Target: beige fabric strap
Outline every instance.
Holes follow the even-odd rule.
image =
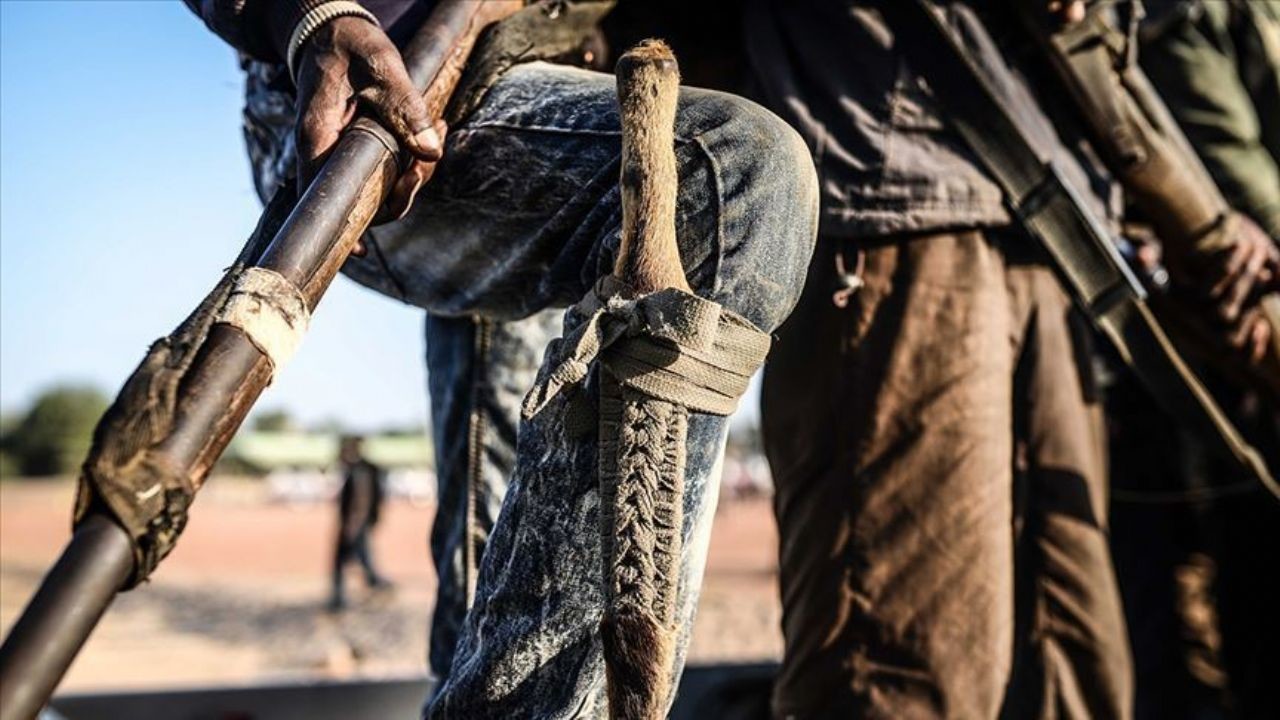
[[[271,361],[273,377],[293,355],[308,327],[310,314],[304,298],[298,288],[280,274],[264,268],[251,267],[244,270],[237,278],[229,296],[215,321],[238,328]]]
[[[552,343],[537,381],[525,400],[522,414],[527,418],[534,416],[565,389],[583,382],[598,357],[621,385],[698,412],[720,415],[732,414],[755,371],[762,365],[770,347],[770,336],[718,304],[672,288],[629,300],[623,286],[608,276],[574,309],[587,319],[573,333]]]

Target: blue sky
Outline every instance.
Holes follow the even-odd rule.
[[[179,2],[0,2],[0,409],[18,410],[43,387],[60,381],[88,381],[113,395],[153,339],[169,331],[200,299],[241,246],[259,214],[240,131],[241,80],[234,54]],[[285,407],[307,422],[335,418],[362,429],[422,423],[427,415],[420,311],[382,298],[341,277],[325,298],[297,355],[259,402],[258,408]]]

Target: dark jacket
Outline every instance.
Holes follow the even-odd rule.
[[[291,30],[307,11],[327,0],[184,0],[185,4],[202,19],[209,28],[236,49],[259,61],[279,63],[285,61],[282,52],[287,44]],[[407,39],[426,17],[437,0],[360,0],[360,4],[373,13],[389,36],[398,43]]]
[[[798,128],[809,144],[821,178],[823,234],[847,237],[861,237],[962,227],[1002,225],[1010,221],[1001,192],[963,141],[950,128],[929,87],[930,80],[914,72],[892,28],[884,19],[879,0],[748,0],[745,21],[749,55],[766,104]],[[1023,120],[1041,154],[1058,160],[1078,188],[1092,192],[1095,209],[1108,218],[1117,206],[1108,174],[1093,159],[1080,157],[1070,126],[1053,122],[1018,50],[1020,37],[993,21],[1009,14],[1000,4],[1026,0],[957,0],[946,4],[952,32],[960,38],[1008,108]]]

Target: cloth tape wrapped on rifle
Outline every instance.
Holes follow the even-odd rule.
[[[273,376],[295,351],[308,326],[311,313],[299,289],[276,272],[246,265],[246,258],[256,256],[284,221],[293,205],[294,187],[291,182],[279,191],[268,206],[243,253],[196,309],[169,335],[155,342],[95,428],[92,446],[80,474],[73,520],[78,525],[92,511],[105,510],[126,530],[134,546],[134,572],[127,586],[131,588],[145,580],[174,546],[186,523],[188,510],[201,481],[166,463],[157,449],[173,431],[179,388],[214,324],[236,326],[270,361]]]

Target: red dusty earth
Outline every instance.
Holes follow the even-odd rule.
[[[202,492],[180,545],[145,587],[119,596],[62,683],[62,691],[168,687],[318,678],[389,677],[423,673],[428,622],[435,582],[426,543],[434,509],[399,500],[390,502],[374,535],[375,554],[382,571],[397,584],[391,593],[366,594],[355,576],[352,608],[338,617],[324,612],[336,510],[326,503],[284,504],[271,501],[261,483],[218,477]],[[781,648],[776,578],[776,537],[767,499],[722,501],[717,517],[690,658],[692,662],[776,660]],[[0,625],[7,631],[68,537],[73,484],[66,481],[7,481],[0,484]]]

